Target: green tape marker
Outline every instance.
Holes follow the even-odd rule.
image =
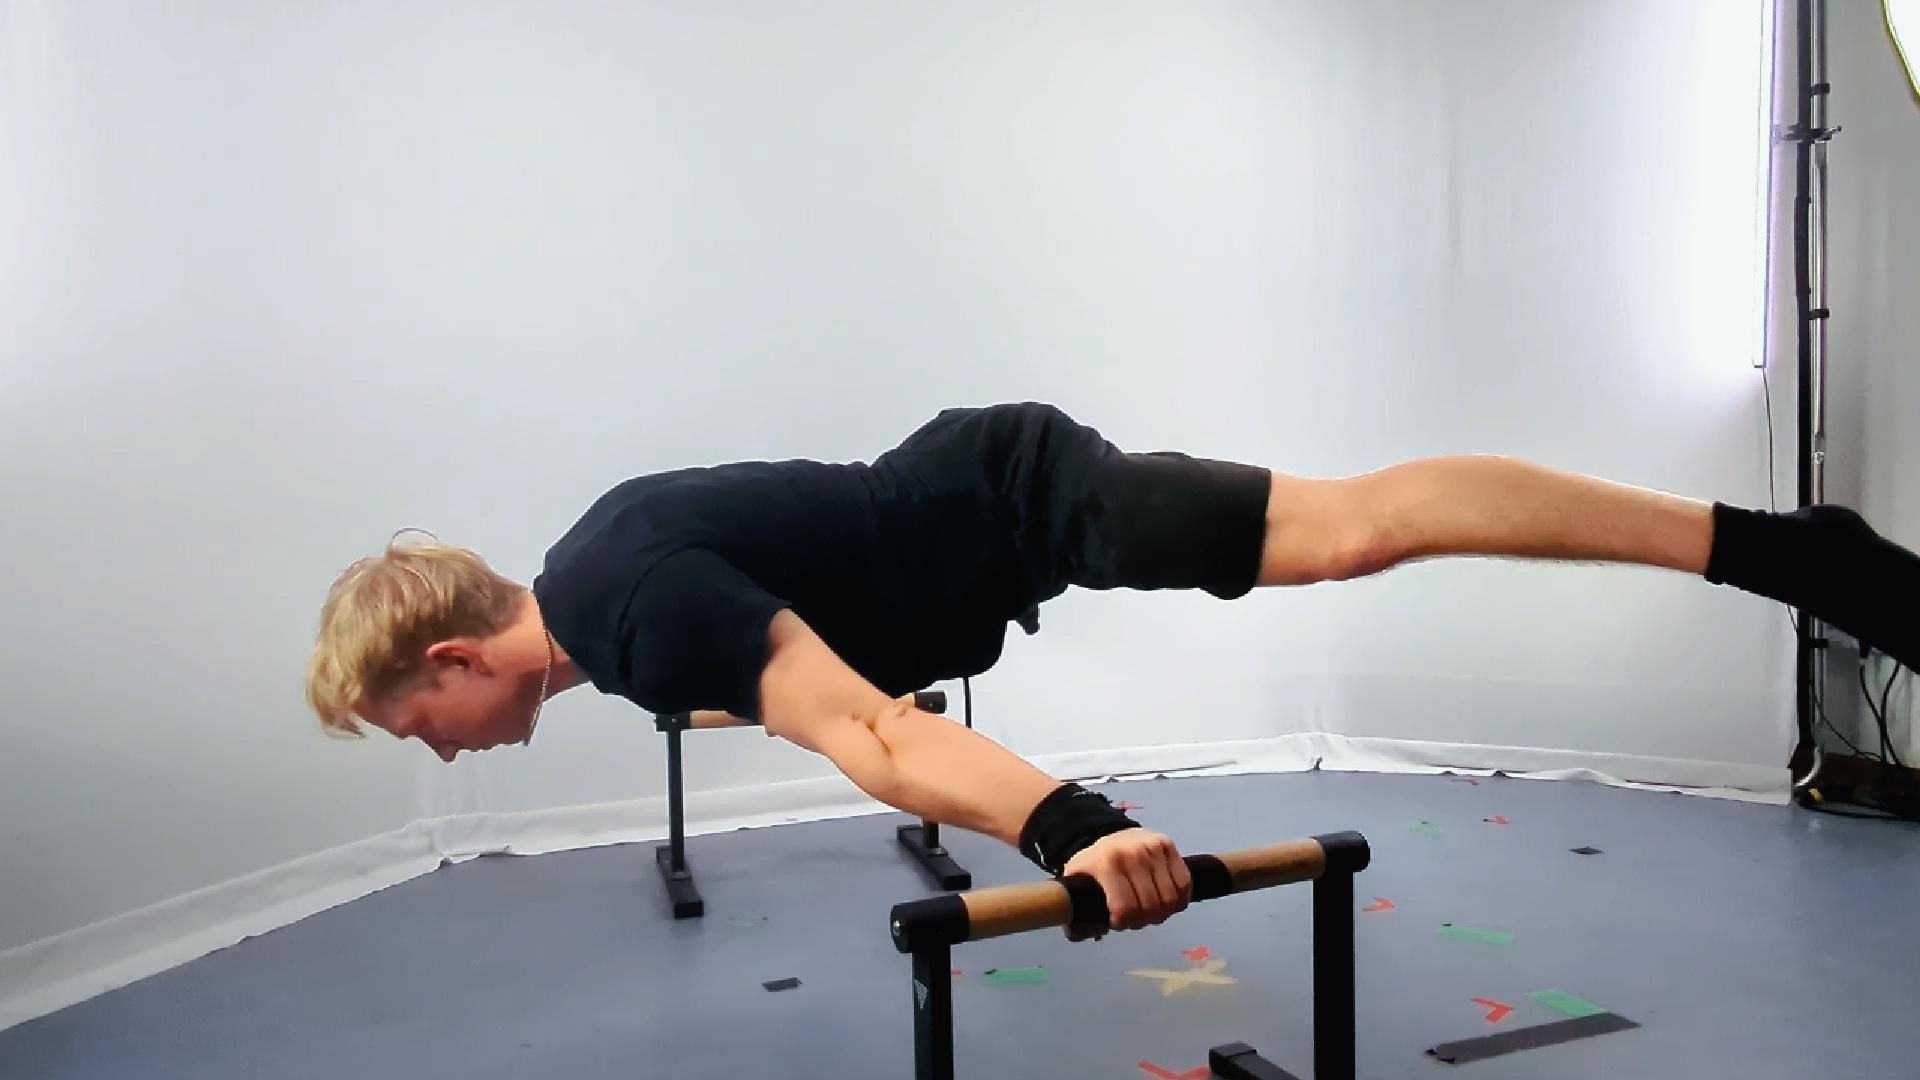
[[[1421,821],[1412,826],[1414,831],[1436,836],[1441,830],[1430,822],[1426,821]]]
[[[1529,996],[1534,1000],[1545,1006],[1572,1018],[1581,1018],[1600,1014],[1607,1011],[1570,993],[1556,990],[1533,991]]]
[[[1507,945],[1512,943],[1513,938],[1510,933],[1459,927],[1449,923],[1442,925],[1440,932],[1442,936],[1488,944]]]
[[[992,969],[985,973],[986,980],[990,983],[1001,984],[1025,984],[1046,982],[1046,974],[1044,969],[1040,967]]]

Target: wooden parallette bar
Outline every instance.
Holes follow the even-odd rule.
[[[949,945],[1074,924],[1091,929],[1105,929],[1108,909],[1103,890],[1090,878],[1078,875],[1068,878],[996,887],[899,904],[892,910],[891,931],[898,951],[905,953],[929,945]],[[1371,854],[1361,834],[1344,832],[1229,852],[1184,857],[1194,884],[1192,899],[1196,901],[1316,879],[1330,873],[1354,874],[1366,866]]]

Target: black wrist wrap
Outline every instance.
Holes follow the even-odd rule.
[[[1102,795],[1074,783],[1065,783],[1047,795],[1032,812],[1020,835],[1019,846],[1021,852],[1049,875],[1059,876],[1067,862],[1082,850],[1107,835],[1140,826],[1117,809]]]

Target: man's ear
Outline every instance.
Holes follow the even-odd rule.
[[[425,655],[430,664],[443,668],[457,668],[474,670],[484,674],[486,669],[482,652],[470,638],[455,638],[434,643],[427,648]]]

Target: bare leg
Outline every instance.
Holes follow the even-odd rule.
[[[1310,479],[1274,473],[1259,585],[1294,585],[1367,576],[1412,559],[1463,555],[1631,563],[1702,574],[1707,568],[1715,528],[1711,504],[1499,456],[1457,456],[1422,459],[1344,479]]]
[[[1296,585],[1372,575],[1409,560],[1454,555],[1623,563],[1670,568],[1799,608],[1920,671],[1920,623],[1909,612],[1920,591],[1920,556],[1880,535],[1852,509],[1828,504],[1775,513],[1689,499],[1502,457],[1466,456],[1421,459],[1350,478],[1323,480],[1272,474],[1259,585]]]

